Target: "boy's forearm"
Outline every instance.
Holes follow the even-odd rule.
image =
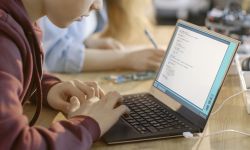
[[[126,68],[126,52],[118,50],[98,50],[92,49],[90,50],[86,50],[85,53],[86,56],[85,57],[84,64],[82,70],[85,71],[97,71],[106,70],[121,69]],[[127,61],[129,61],[128,59]]]

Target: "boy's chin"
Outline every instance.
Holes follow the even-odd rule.
[[[53,24],[60,28],[65,28],[69,26],[73,21],[66,21],[68,22],[64,21],[66,22],[61,21],[61,22],[56,21],[52,21]]]
[[[69,26],[73,21],[71,22],[66,22],[68,23],[64,22],[56,23],[54,24],[60,28],[65,28]]]
[[[56,24],[57,27],[62,28],[67,28],[70,24],[71,23],[67,24]]]

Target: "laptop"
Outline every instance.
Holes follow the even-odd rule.
[[[151,88],[149,93],[138,93],[124,96],[124,103],[132,110],[128,116],[122,116],[119,120],[103,137],[104,141],[109,144],[114,144],[141,141],[183,136],[183,132],[199,133],[203,132],[209,116],[229,68],[240,42],[238,41],[184,21],[180,20],[176,23],[176,27],[160,68]]]

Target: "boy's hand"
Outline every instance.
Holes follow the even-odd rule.
[[[84,103],[85,100],[93,97],[97,97],[102,98],[104,95],[104,93],[97,83],[93,82],[83,82],[76,80],[72,81],[70,81],[59,83],[53,86],[48,93],[47,98],[48,104],[53,108],[67,114],[73,110],[72,105],[76,105],[76,102],[74,101],[70,101],[71,96],[75,96],[79,99],[79,103]]]
[[[110,92],[102,98],[100,99],[97,97],[93,97],[85,101],[81,104],[79,108],[74,111],[69,113],[68,118],[81,115],[88,116],[92,118],[97,121],[101,130],[101,136],[107,131],[117,122],[121,115],[125,113],[129,113],[129,110],[127,106],[123,105],[118,105],[122,100],[122,98],[119,93],[115,92]],[[79,103],[79,101],[77,97],[72,97],[71,100],[72,101]]]
[[[94,49],[109,49],[120,50],[124,49],[123,43],[122,45],[119,41],[118,41],[112,38],[90,38],[86,40],[85,43],[86,47]]]

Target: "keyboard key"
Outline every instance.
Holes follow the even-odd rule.
[[[148,130],[153,133],[158,131],[157,130],[155,127],[151,126],[148,126],[150,127],[147,127]]]
[[[173,127],[176,129],[180,129],[183,128],[179,125]]]
[[[147,127],[152,126],[148,123],[143,124],[144,127]]]
[[[155,127],[157,127],[162,126],[158,123],[152,125]]]
[[[138,122],[134,122],[129,124],[133,125],[131,126],[140,125],[140,123]]]
[[[126,122],[133,123],[137,121],[134,119],[124,119],[128,121]]]
[[[162,126],[157,126],[159,127],[155,127],[160,130],[160,129],[164,129],[164,127]]]
[[[156,124],[158,123],[155,121],[152,121],[149,123],[153,125]]]

